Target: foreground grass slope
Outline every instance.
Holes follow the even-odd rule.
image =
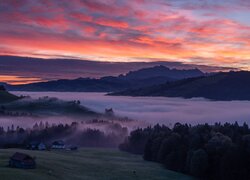
[[[26,180],[30,179],[41,180],[58,180],[56,179],[65,180],[115,180],[122,180],[133,179],[138,180],[140,179],[145,180],[149,180],[185,179],[191,179],[190,177],[171,171],[167,170],[158,164],[144,161],[140,156],[130,154],[111,149],[95,149],[85,148],[74,152],[58,151],[45,152],[37,151],[32,151],[12,149],[0,149],[0,180]],[[37,169],[31,170],[15,169],[7,167],[9,157],[16,151],[26,153],[36,157],[37,165]]]

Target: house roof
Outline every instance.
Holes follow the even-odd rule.
[[[26,154],[17,152],[11,157],[11,159],[21,161],[29,160],[33,160],[34,159],[30,156]]]

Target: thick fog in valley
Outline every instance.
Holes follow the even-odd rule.
[[[113,108],[115,114],[119,116],[125,116],[140,121],[137,125],[155,124],[158,123],[170,126],[177,122],[193,124],[198,124],[207,123],[212,124],[216,122],[229,122],[233,123],[236,121],[240,124],[245,122],[250,124],[250,101],[211,101],[200,98],[192,99],[173,98],[157,97],[133,97],[111,96],[107,96],[103,93],[78,93],[60,92],[62,93],[54,92],[11,92],[18,95],[29,95],[33,98],[44,96],[56,97],[63,100],[80,100],[80,104],[98,112],[104,112],[106,108]],[[67,120],[67,118],[60,118],[60,120]]]

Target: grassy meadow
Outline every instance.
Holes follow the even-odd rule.
[[[159,164],[145,161],[139,156],[130,154],[113,149],[102,149],[84,148],[77,151],[32,151],[16,149],[0,149],[0,180],[59,180],[110,180],[124,180],[128,179],[143,180],[149,180],[187,179],[191,179],[190,177],[171,171],[167,170]],[[21,152],[26,153],[36,158],[37,168],[29,170],[11,168],[7,167],[9,158],[14,152]]]

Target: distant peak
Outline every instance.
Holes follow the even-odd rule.
[[[171,69],[167,67],[162,65],[158,65],[151,68],[155,69],[153,68],[158,69],[169,69],[167,70]]]

